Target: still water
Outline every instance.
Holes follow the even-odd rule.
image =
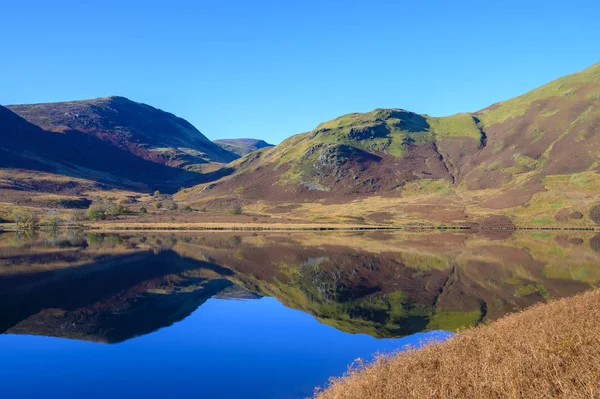
[[[458,327],[476,325],[541,301],[571,295],[597,286],[600,276],[600,236],[586,233],[509,232],[345,233],[318,234],[314,233],[229,234],[215,233],[103,235],[77,232],[63,235],[39,235],[31,237],[10,233],[0,234],[0,394],[2,398],[135,398],[302,398],[310,395],[316,386],[324,386],[330,376],[340,376],[357,357],[363,359],[450,336]]]

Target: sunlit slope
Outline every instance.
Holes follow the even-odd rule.
[[[490,216],[504,224],[592,226],[600,222],[591,212],[597,201],[592,195],[600,181],[598,171],[600,157],[600,63],[581,72],[561,78],[521,96],[491,106],[478,112],[458,114],[439,118],[398,109],[378,109],[371,112],[349,114],[321,124],[312,131],[290,137],[279,145],[252,153],[232,163],[235,173],[218,181],[180,192],[179,199],[220,209],[237,202],[254,212],[267,214],[282,213],[301,219],[347,221],[357,217],[375,223],[384,212],[383,221],[400,221],[461,224],[486,223]],[[366,205],[349,213],[346,205],[358,201]]]

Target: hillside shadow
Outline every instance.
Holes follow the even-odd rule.
[[[0,162],[0,167],[22,168],[36,171],[56,173],[68,176],[92,180],[113,188],[127,189],[136,191],[151,192],[157,189],[165,193],[173,193],[181,188],[208,182],[232,173],[232,168],[224,168],[208,174],[199,173],[165,165],[141,158],[140,155],[127,151],[99,138],[77,130],[69,130],[63,133],[50,132],[32,124],[6,108],[0,106],[0,124],[2,128],[2,142],[0,146],[4,150]]]

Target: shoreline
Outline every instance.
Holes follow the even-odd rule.
[[[577,231],[600,232],[600,227],[543,227],[521,226],[449,226],[445,225],[429,226],[400,225],[396,226],[368,225],[319,224],[301,223],[275,223],[271,224],[251,223],[236,224],[232,223],[191,223],[187,224],[179,223],[175,224],[169,223],[109,223],[97,224],[96,223],[67,226],[59,226],[57,230],[81,230],[99,232],[144,231],[179,231],[183,232],[196,231],[288,231],[339,231],[354,232],[377,231]],[[10,232],[23,231],[16,227],[16,223],[7,223],[0,226],[0,232]],[[42,231],[50,231],[49,227],[42,224],[35,230]]]
[[[387,356],[376,357],[373,362],[351,367],[342,377],[333,377],[328,385],[316,390],[313,399],[333,399],[376,398],[383,399],[414,398],[488,398],[515,397],[515,391],[519,398],[559,397],[564,398],[593,398],[600,387],[600,320],[599,316],[600,289],[594,289],[577,295],[531,306],[519,312],[507,315],[489,324],[459,331],[456,335],[441,343],[431,343],[419,349],[412,349]]]

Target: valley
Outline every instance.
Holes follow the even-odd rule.
[[[401,109],[379,109],[365,113],[352,113],[321,124],[309,132],[295,135],[274,146],[255,139],[218,140],[213,143],[185,120],[157,109],[119,97],[50,104],[17,105],[0,108],[0,131],[2,135],[0,170],[0,219],[10,222],[10,211],[17,207],[32,213],[43,223],[48,213],[59,214],[63,222],[72,217],[76,209],[120,203],[126,211],[99,221],[80,217],[79,222],[89,227],[142,226],[220,225],[361,226],[500,228],[594,228],[600,225],[600,158],[600,63],[585,70],[556,80],[523,95],[474,112],[441,117],[417,114]]]

